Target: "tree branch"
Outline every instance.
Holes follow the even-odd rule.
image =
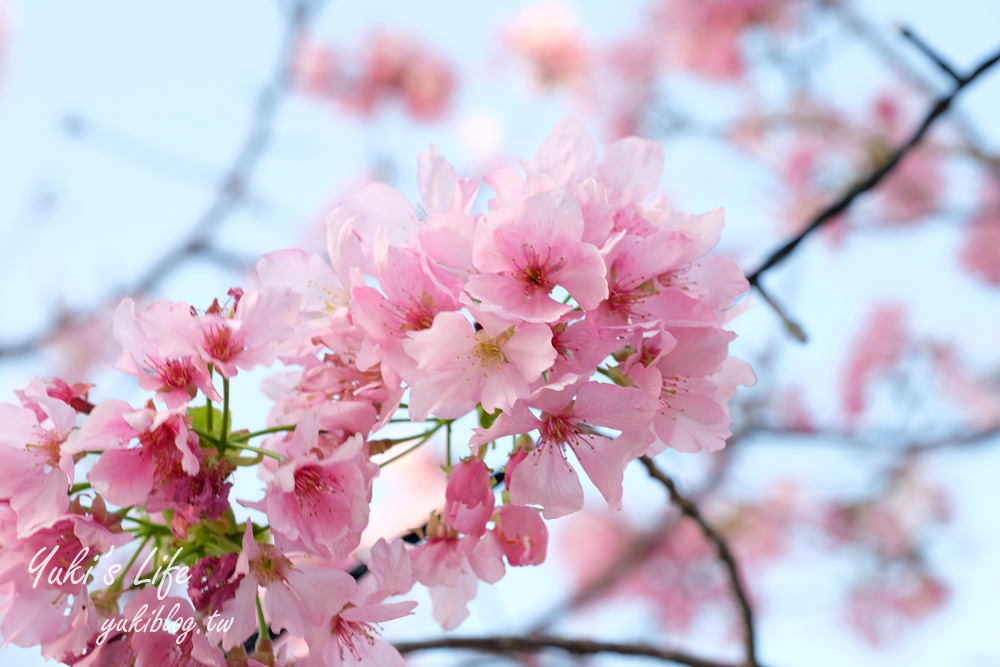
[[[870,47],[889,66],[920,90],[931,97],[936,93],[935,86],[905,60],[896,50],[876,29],[851,9],[848,3],[837,0],[819,0],[821,4],[831,11],[843,24]],[[954,111],[950,116],[951,122],[960,133],[965,142],[965,148],[969,155],[984,162],[996,176],[1000,177],[1000,172],[996,157],[988,154],[979,147],[985,144],[985,139],[978,130],[964,115]]]
[[[935,50],[924,40],[912,30],[904,25],[901,29],[902,36],[909,41],[941,70],[957,83],[961,83],[962,78],[952,66]]]
[[[699,657],[679,651],[657,648],[649,645],[607,642],[540,635],[530,636],[451,637],[422,641],[396,643],[395,648],[402,654],[433,649],[465,649],[506,656],[527,652],[536,652],[548,649],[558,649],[577,656],[592,655],[602,653],[647,657],[690,667],[737,667],[733,664]]]
[[[938,98],[927,112],[921,122],[908,139],[898,146],[885,163],[846,191],[843,195],[817,214],[801,232],[774,250],[762,263],[758,268],[746,276],[750,284],[759,289],[759,282],[762,275],[773,267],[787,259],[803,240],[817,230],[830,222],[849,208],[856,198],[878,185],[924,137],[940,116],[949,110],[957,96],[968,86],[997,63],[1000,59],[1000,50],[982,61],[969,75],[960,77],[951,92]]]
[[[529,630],[531,634],[539,634],[547,630],[562,617],[598,598],[612,588],[654,553],[658,547],[668,540],[679,519],[674,513],[665,513],[652,527],[631,539],[619,557],[570,598],[562,601],[540,615]],[[732,448],[749,434],[741,432],[730,437],[725,448],[712,459],[712,469],[707,479],[697,491],[695,501],[700,502],[716,490],[726,477],[732,461]]]
[[[740,610],[744,632],[744,645],[747,665],[754,667],[758,666],[756,654],[756,638],[753,611],[734,556],[726,540],[703,516],[697,505],[679,492],[674,481],[647,456],[643,456],[638,459],[646,469],[649,475],[661,483],[666,489],[672,502],[687,517],[698,525],[704,537],[715,546],[718,558],[726,568],[732,591]]]
[[[255,170],[272,139],[273,122],[292,77],[296,45],[300,34],[321,3],[315,0],[299,0],[291,8],[274,69],[257,95],[247,132],[222,176],[211,202],[194,220],[187,235],[163,254],[127,288],[114,291],[107,301],[117,300],[129,295],[138,296],[147,293],[187,260],[200,255],[214,256],[210,238],[243,199],[248,181]],[[41,330],[18,341],[0,345],[0,358],[24,356],[35,351],[62,331],[87,317],[87,312],[83,310],[71,311],[63,313]]]

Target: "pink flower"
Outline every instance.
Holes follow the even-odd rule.
[[[256,273],[262,287],[291,290],[300,296],[299,310],[294,332],[278,343],[277,356],[283,360],[305,363],[314,358],[318,347],[312,337],[328,332],[333,318],[345,317],[350,298],[349,291],[345,289],[327,261],[317,254],[294,249],[288,249],[265,254],[256,266]]]
[[[734,333],[710,327],[675,327],[655,338],[646,338],[642,349],[625,364],[625,374],[639,387],[656,400],[658,406],[652,421],[652,432],[655,438],[646,453],[652,456],[669,447],[685,452],[716,451],[724,447],[727,438],[731,435],[728,402],[738,385],[752,386],[757,379],[746,363],[728,356],[728,343],[735,337]]]
[[[89,414],[95,406],[87,400],[89,392],[94,386],[93,384],[81,383],[75,383],[71,385],[59,378],[52,378],[40,379],[36,378],[23,390],[14,391],[24,406],[33,410],[41,421],[48,417],[44,407],[44,400],[39,400],[46,396],[56,399],[65,403],[81,414]]]
[[[368,520],[372,479],[378,474],[378,467],[369,461],[363,436],[358,434],[346,440],[330,453],[321,457],[319,428],[316,411],[309,411],[303,417],[296,429],[290,447],[290,458],[278,466],[270,480],[263,501],[242,504],[266,511],[278,545],[288,549],[304,549],[310,553],[331,558],[346,558],[357,547]]]
[[[439,520],[435,513],[429,523],[427,541],[410,551],[413,574],[417,581],[427,586],[432,602],[433,616],[445,631],[455,628],[468,616],[467,604],[475,595],[480,579],[488,583],[496,583],[505,573],[500,545],[492,531],[480,538],[472,536],[459,537]]]
[[[64,402],[47,394],[41,381],[35,380],[25,391],[23,400],[29,407],[22,407],[0,402],[0,464],[9,474],[0,476],[0,499],[8,502],[17,516],[18,535],[24,535],[51,521],[66,511],[68,504],[68,490],[74,475],[74,463],[71,452],[64,444],[76,422],[76,411]]]
[[[503,552],[510,564],[514,566],[537,565],[545,561],[548,539],[548,532],[544,522],[538,512],[531,508],[519,505],[504,505],[498,510],[495,530]]]
[[[158,618],[175,621],[180,626],[173,632],[163,629],[129,632],[128,641],[133,651],[136,665],[162,665],[166,667],[192,667],[196,665],[209,665],[215,667],[225,667],[227,663],[222,651],[208,640],[197,622],[191,604],[184,598],[169,596],[160,599],[155,589],[147,587],[139,592],[125,607],[121,615],[113,618],[128,624],[137,618],[143,621],[150,621],[148,628],[152,628],[152,620]]]
[[[165,491],[171,480],[181,476],[197,475],[201,469],[203,457],[197,436],[188,428],[190,419],[184,410],[160,412],[150,409],[136,411],[123,401],[108,401],[98,405],[73,442],[73,450],[104,450],[87,475],[93,486],[117,505],[145,504],[156,486],[157,494]],[[132,438],[139,438],[139,447],[127,447]]]
[[[76,499],[69,507],[68,511],[27,535],[16,537],[13,513],[4,505],[0,505],[0,533],[4,546],[0,554],[0,629],[6,641],[21,646],[42,645],[44,656],[62,658],[64,653],[81,653],[99,624],[93,603],[87,591],[86,575],[96,555],[109,553],[132,540],[132,534],[122,532],[119,515],[107,513],[103,498],[97,496],[86,511]]]
[[[113,334],[122,346],[123,352],[118,362],[118,370],[137,376],[140,387],[157,391],[169,407],[174,408],[187,404],[199,389],[216,402],[222,400],[212,385],[205,362],[201,358],[193,340],[195,321],[191,307],[184,303],[156,302],[139,311],[134,301],[126,297],[119,305],[114,315]]]
[[[241,643],[257,629],[256,603],[258,594],[269,626],[276,632],[286,629],[293,635],[304,637],[327,617],[329,607],[339,599],[346,599],[354,583],[350,576],[329,562],[312,559],[298,559],[294,561],[275,545],[257,543],[254,538],[251,524],[248,520],[243,538],[241,551],[230,581],[238,583],[235,593],[221,606],[220,617],[234,619],[233,625],[223,631],[217,626],[205,634],[213,644],[220,641],[226,651]]]
[[[551,519],[577,511],[583,506],[583,491],[576,473],[566,460],[565,446],[573,451],[584,470],[600,491],[612,509],[620,509],[624,466],[644,450],[650,439],[642,433],[648,426],[654,408],[650,399],[639,389],[595,382],[560,391],[543,391],[539,395],[517,404],[511,412],[501,414],[489,430],[478,430],[471,442],[474,446],[507,435],[538,430],[540,435],[537,445],[513,465],[508,464],[507,480],[511,501],[517,504],[537,504],[542,506],[544,518]],[[595,427],[604,427],[622,431],[622,437],[613,438],[599,432]],[[540,417],[535,417],[528,409],[529,405],[543,411]]]
[[[375,275],[374,250],[377,236],[387,245],[395,247],[417,247],[418,217],[406,197],[396,189],[382,183],[370,183],[354,191],[330,211],[326,218],[327,232],[327,247],[333,268],[342,284],[350,286],[352,271],[356,269],[367,275]]]
[[[337,595],[328,601],[326,615],[306,636],[309,646],[309,654],[299,664],[305,666],[323,667],[330,666],[395,665],[401,667],[406,663],[393,646],[379,637],[380,624],[411,614],[416,602],[408,601],[393,603],[384,603],[388,590],[380,589],[370,594],[346,573],[339,572]],[[409,561],[404,552],[401,560],[396,561],[408,571]]]
[[[609,295],[595,311],[593,322],[598,327],[620,327],[643,323],[662,326],[674,324],[716,324],[722,322],[718,308],[698,300],[699,293],[689,294],[682,288],[672,286],[670,275],[683,275],[684,266],[703,253],[704,242],[698,235],[682,231],[664,230],[647,237],[627,235],[606,251],[605,260],[608,266]],[[721,219],[721,211],[709,214]]]
[[[550,343],[552,334],[548,326],[538,323],[512,324],[484,313],[477,313],[479,330],[459,312],[440,312],[429,329],[410,333],[409,340],[403,341],[403,348],[416,362],[417,376],[410,379],[411,393],[409,408],[411,418],[422,421],[430,412],[441,418],[455,418],[463,415],[479,403],[489,412],[499,409],[508,409],[518,398],[528,395],[531,386],[554,361],[556,354]]]
[[[474,458],[460,462],[451,472],[447,487],[444,517],[448,525],[462,533],[479,537],[485,532],[487,523],[492,515],[495,501],[488,469],[482,461]]]
[[[565,288],[584,310],[590,310],[607,297],[604,263],[596,246],[582,241],[584,230],[582,212],[573,198],[559,191],[535,195],[525,200],[522,209],[496,209],[488,214],[484,223],[477,231],[473,253],[473,261],[478,273],[471,276],[465,286],[467,292],[483,302],[481,306],[532,322],[552,322],[572,309],[572,305],[561,303],[550,295],[557,285]]]
[[[214,368],[227,379],[236,375],[238,367],[249,371],[259,365],[269,365],[274,362],[278,343],[293,332],[298,317],[300,297],[289,289],[264,288],[247,292],[239,300],[231,315],[220,312],[209,312],[198,318],[195,340],[204,361],[213,364]]]
[[[461,306],[453,294],[442,287],[442,280],[433,278],[426,258],[413,250],[389,247],[382,243],[377,243],[374,249],[375,276],[378,280],[381,291],[367,285],[359,284],[352,288],[351,312],[355,322],[366,335],[359,356],[359,367],[369,367],[379,361],[385,362],[401,374],[412,374],[413,361],[403,352],[402,343],[409,331],[418,331],[429,328],[438,312],[457,310]]]
[[[368,566],[375,582],[374,590],[368,599],[383,599],[388,596],[404,594],[410,590],[415,582],[410,558],[403,540],[397,537],[390,543],[381,538],[372,547],[370,553],[370,561]]]

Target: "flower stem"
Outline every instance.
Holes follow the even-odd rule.
[[[223,402],[222,431],[220,444],[224,449],[228,442],[228,434],[230,426],[230,402],[229,404],[230,394],[229,379],[223,376]]]
[[[275,433],[293,431],[296,427],[296,425],[282,425],[267,428],[257,431],[248,433],[234,434],[229,440],[230,444],[242,442],[245,442],[255,437]]]
[[[422,446],[439,430],[444,426],[449,426],[453,420],[440,420],[433,428],[419,435],[389,441],[395,444],[397,444],[419,438],[419,440],[413,445],[397,455],[379,464],[380,469],[381,468],[399,459]]]
[[[265,639],[269,636],[267,624],[264,615],[258,592],[256,599],[256,609],[258,625],[259,639]]]
[[[145,536],[136,550],[129,559],[121,573],[114,581],[108,589],[112,591],[119,591],[126,576],[130,569],[134,564],[137,558],[152,537],[152,535],[150,534]]]
[[[248,445],[241,442],[229,442],[227,447],[242,449],[254,452],[261,455],[270,457],[280,462],[284,461],[284,457],[282,454],[269,450]]]
[[[446,463],[449,469],[451,468],[452,464],[452,452],[451,448],[452,440],[452,424],[450,420],[446,424]]]

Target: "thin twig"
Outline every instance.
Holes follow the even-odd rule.
[[[910,28],[906,26],[900,28],[902,36],[909,41],[941,70],[954,80],[957,83],[961,83],[962,79],[961,75],[933,48]]]
[[[788,315],[784,308],[770,295],[769,291],[765,290],[758,281],[756,284],[757,291],[764,300],[772,309],[781,321],[789,334],[801,343],[806,343],[808,339],[804,329]]]
[[[671,534],[678,524],[678,516],[673,513],[667,513],[648,529],[631,539],[626,547],[616,559],[570,598],[562,601],[540,615],[528,631],[532,634],[539,634],[551,627],[562,617],[602,596],[656,552],[659,547],[670,539]],[[730,437],[725,448],[712,459],[712,470],[695,495],[695,502],[700,502],[714,492],[725,479],[732,460],[732,447],[747,436],[749,432],[741,432]]]
[[[519,653],[536,652],[548,649],[558,649],[577,656],[611,653],[621,655],[642,656],[691,667],[737,667],[733,664],[703,658],[679,651],[659,648],[640,643],[634,644],[596,641],[584,639],[574,639],[555,636],[536,635],[530,636],[447,637],[432,640],[396,643],[395,648],[403,654],[432,649],[465,649],[506,656],[512,656]]]
[[[905,59],[897,51],[881,33],[861,16],[853,11],[848,3],[831,0],[820,0],[820,4],[831,10],[844,25],[863,41],[889,66],[906,79],[914,86],[929,96],[936,94],[936,87]],[[949,119],[964,139],[968,153],[972,156],[985,162],[994,173],[1000,176],[994,157],[984,152],[980,147],[986,143],[986,139],[972,123],[961,112],[953,111]]]
[[[247,132],[225,171],[210,203],[194,220],[186,237],[155,260],[129,287],[115,291],[107,298],[109,302],[131,295],[140,296],[153,290],[161,281],[191,258],[202,255],[218,259],[223,258],[234,265],[243,263],[234,257],[212,248],[211,239],[214,233],[244,199],[247,184],[272,140],[274,119],[292,79],[296,45],[300,35],[320,3],[312,0],[300,0],[293,5],[285,29],[274,69],[256,98]],[[0,357],[17,357],[32,353],[62,331],[87,317],[86,310],[64,312],[41,330],[19,341],[0,345]]]
[[[938,118],[948,111],[959,93],[992,67],[1000,60],[1000,50],[982,61],[970,74],[960,78],[951,92],[938,98],[927,112],[919,125],[906,141],[896,148],[884,164],[847,190],[842,196],[818,213],[802,231],[773,251],[757,269],[748,274],[747,278],[751,285],[758,287],[761,276],[773,267],[787,259],[805,238],[834,219],[849,208],[856,198],[878,185],[924,137]]]
[[[743,623],[746,665],[753,667],[758,665],[756,654],[756,636],[753,611],[739,571],[739,567],[725,538],[705,519],[696,503],[679,492],[672,478],[664,472],[647,456],[643,456],[638,459],[646,469],[649,475],[661,483],[666,489],[672,502],[686,516],[698,525],[704,537],[715,546],[718,558],[726,569],[734,597],[739,607]]]

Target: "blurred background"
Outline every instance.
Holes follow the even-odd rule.
[[[630,3],[193,2],[145,3],[0,1],[0,401],[39,375],[95,384],[90,399],[144,400],[132,378],[112,371],[119,350],[110,335],[110,315],[122,296],[183,300],[203,309],[233,286],[252,284],[252,266],[263,252],[295,246],[325,253],[323,215],[346,191],[372,180],[388,182],[416,202],[416,155],[432,145],[468,177],[529,157],[562,116],[581,117],[601,143],[632,133],[664,142],[668,161],[661,187],[678,209],[695,212],[725,206],[728,224],[720,247],[749,272],[830,202],[882,164],[955,81],[919,47],[924,42],[963,75],[1000,47],[1000,6],[990,0],[850,2],[846,0],[654,0]],[[760,381],[733,399],[733,438],[717,455],[665,454],[662,461],[732,543],[757,610],[761,661],[769,665],[999,665],[1000,651],[994,640],[1000,557],[1000,207],[999,68],[977,80],[888,177],[761,278],[778,309],[752,291],[739,305],[734,353],[752,362]],[[518,634],[542,628],[570,636],[656,643],[737,660],[741,630],[723,571],[694,526],[669,511],[661,489],[638,467],[626,470],[625,511],[610,516],[598,497],[584,513],[553,522],[549,561],[537,568],[512,568],[499,584],[481,587],[460,634]],[[378,482],[368,543],[418,525],[442,499],[441,448],[429,447],[389,468]],[[268,371],[235,381],[239,426],[261,427],[269,406],[257,387]],[[392,640],[440,636],[420,592],[418,614],[386,627]],[[510,659],[442,651],[412,655],[413,665],[502,664]],[[42,665],[37,650],[0,647],[0,664]],[[592,665],[639,664],[638,658],[588,657]],[[238,481],[236,496],[257,497],[256,479]],[[529,664],[577,664],[554,652]],[[788,319],[805,331],[807,342],[795,339]]]

